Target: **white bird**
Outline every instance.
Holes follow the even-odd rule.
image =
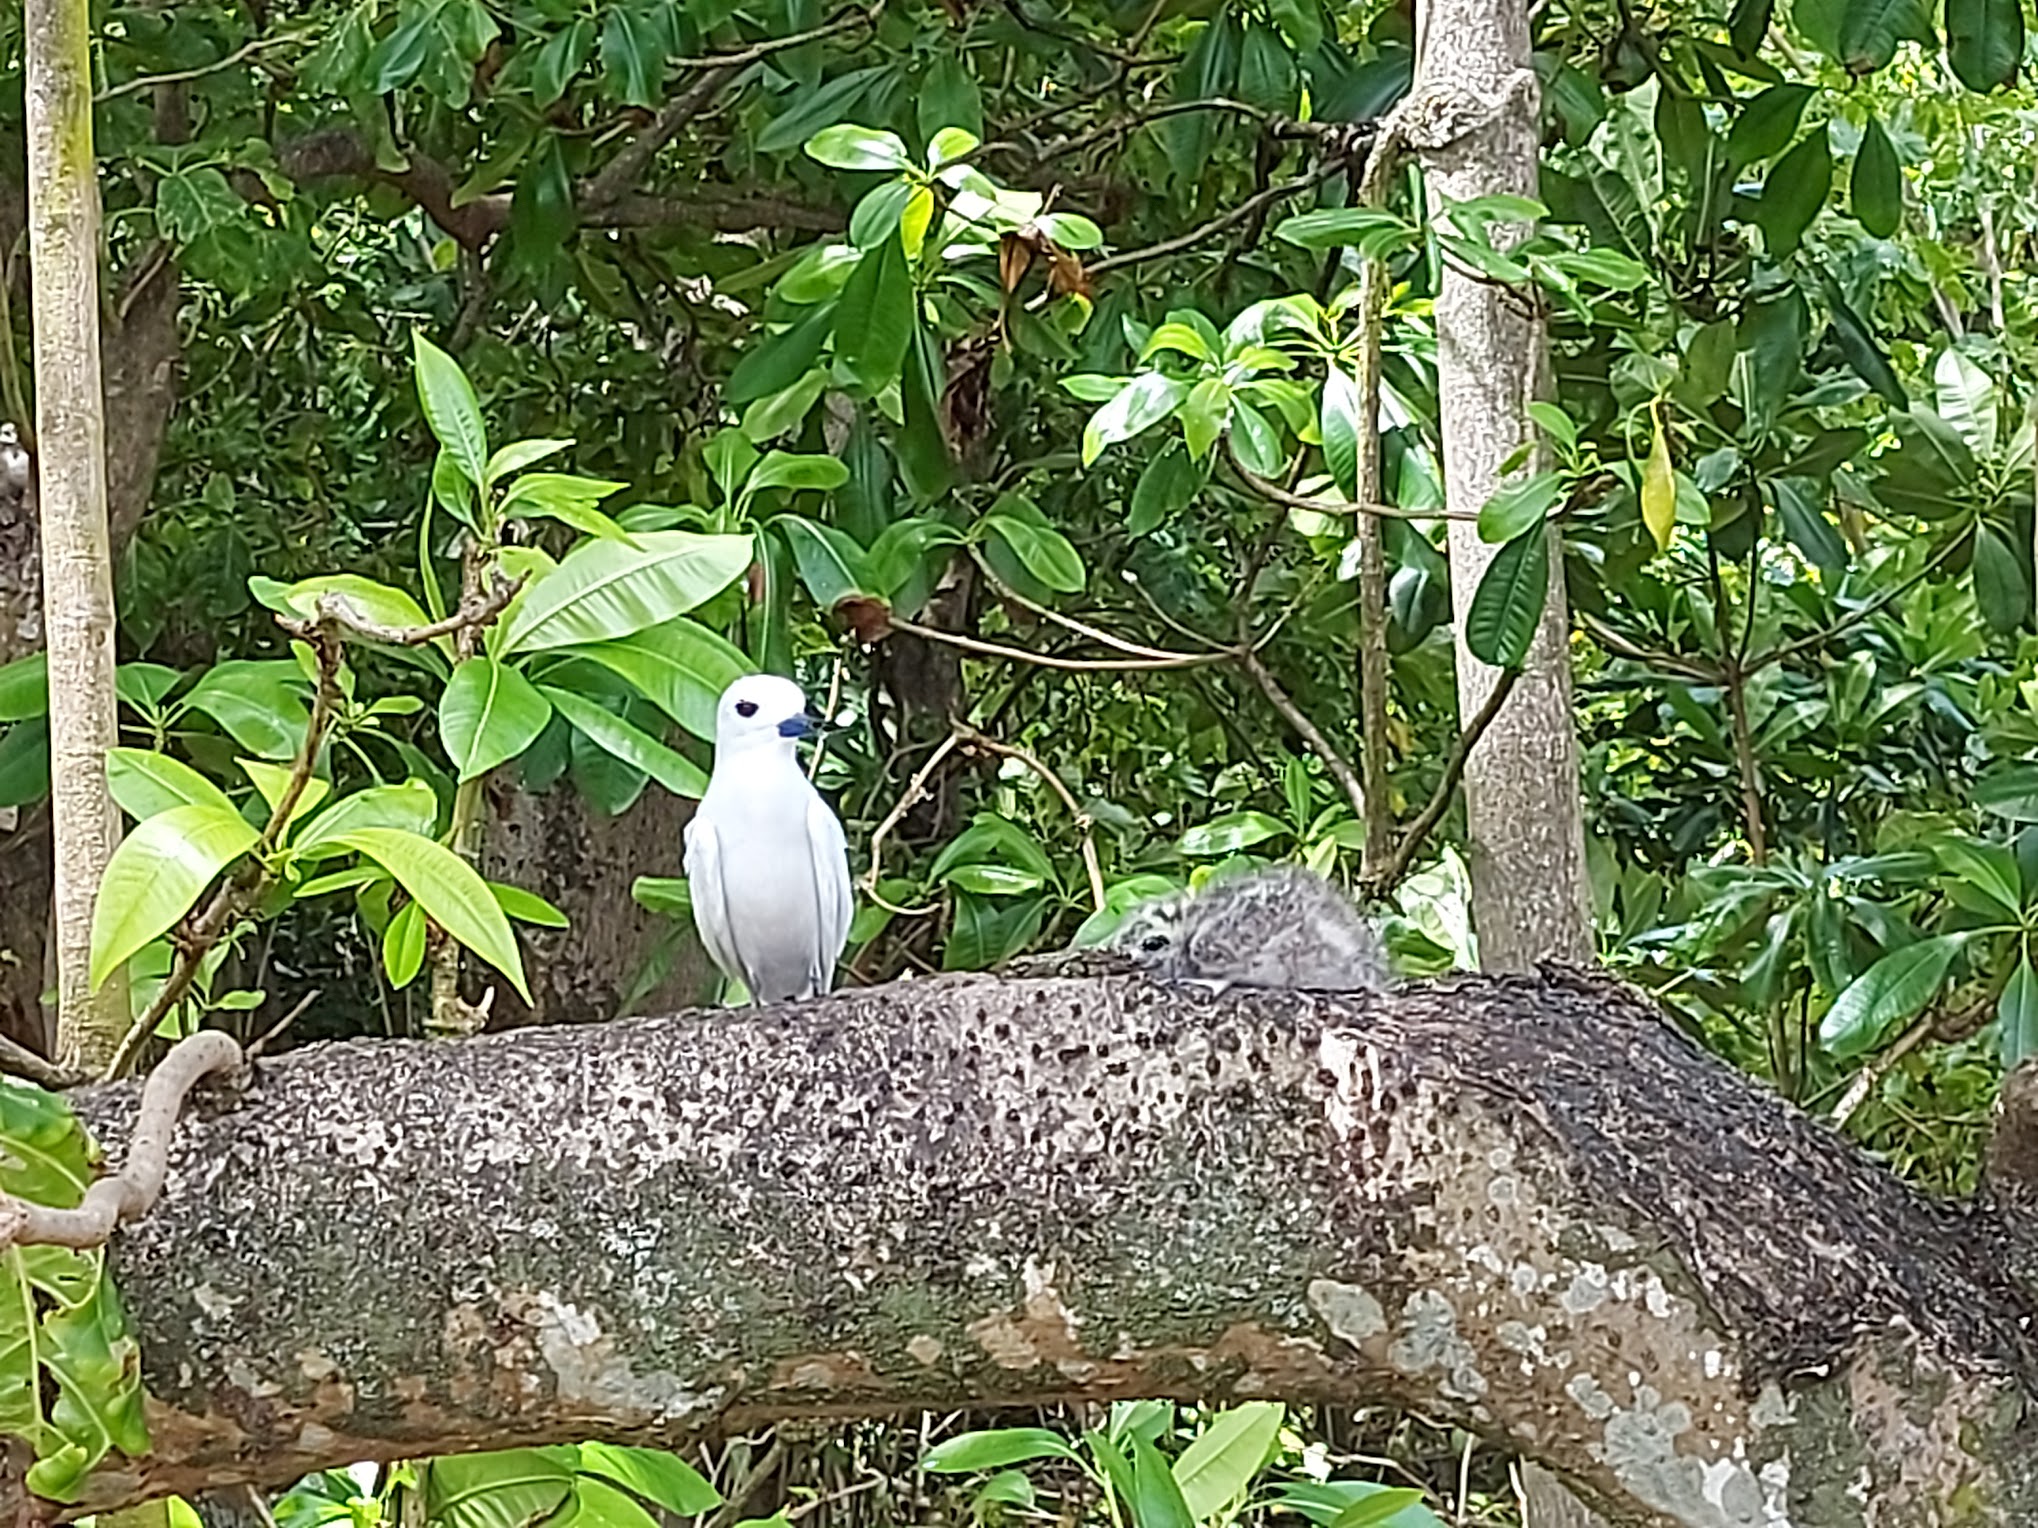
[[[718,702],[713,773],[698,809],[685,830],[685,863],[696,926],[713,961],[726,976],[743,984],[757,1005],[827,994],[847,940],[853,902],[844,831],[838,818],[810,783],[796,758],[796,741],[812,730],[802,690],[787,678],[753,674],[731,684]]]

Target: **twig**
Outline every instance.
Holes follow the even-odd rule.
[[[1895,585],[1859,609],[1829,626],[1750,660],[1744,671],[1750,678],[1772,664],[1784,661],[1829,642],[1849,629],[1869,619],[1915,588],[1947,561],[1964,542],[1964,537],[1954,536],[1934,553],[1915,574]]]
[[[887,617],[888,627],[928,640],[984,655],[1045,667],[1084,672],[1143,671],[1191,668],[1225,661],[1233,655],[1229,649],[1202,655],[1177,655],[1162,659],[1071,659],[1048,654],[1037,654],[922,625],[892,615]]]
[[[322,989],[314,988],[301,996],[299,1000],[285,1015],[281,1020],[257,1038],[246,1050],[246,1059],[251,1061],[260,1055],[269,1042],[283,1034],[322,994]]]
[[[47,1245],[83,1249],[105,1245],[117,1224],[137,1220],[155,1204],[166,1176],[169,1147],[184,1099],[194,1085],[205,1076],[237,1069],[243,1062],[242,1048],[223,1031],[202,1031],[175,1044],[146,1081],[121,1172],[93,1183],[76,1208],[41,1206],[0,1194],[0,1246]]]
[[[1467,766],[1471,752],[1503,706],[1520,675],[1519,669],[1502,669],[1479,712],[1459,734],[1437,786],[1426,805],[1405,830],[1378,875],[1365,880],[1363,890],[1368,901],[1376,900],[1392,888],[1406,871],[1423,842],[1444,815]]]
[[[1617,656],[1704,683],[1719,684],[1723,677],[1716,668],[1668,653],[1645,649],[1634,643],[1589,611],[1579,610],[1576,615],[1580,622],[1600,645]]]
[[[321,627],[331,628],[341,635],[378,643],[406,647],[421,646],[470,629],[485,626],[505,609],[526,581],[523,575],[507,581],[497,581],[490,590],[465,598],[459,608],[440,621],[413,627],[390,627],[368,620],[343,593],[325,593],[317,599],[314,618],[305,622],[278,616],[278,624],[291,635],[310,641]]]
[[[1086,269],[1093,275],[1178,253],[1191,248],[1257,215],[1260,211],[1276,202],[1312,189],[1343,170],[1342,161],[1333,161],[1296,178],[1264,189],[1199,227],[1142,249],[1120,252],[1089,264]]]
[[[1830,1124],[1836,1130],[1842,1128],[1880,1082],[1899,1062],[1934,1033],[1940,1016],[1928,1008],[1889,1049],[1857,1073],[1830,1117]]]
[[[1205,655],[1191,654],[1148,647],[1115,636],[1103,630],[1034,602],[1007,586],[981,557],[975,557],[978,567],[1000,597],[1052,623],[1131,656],[1163,662],[1201,662]]]
[[[87,1080],[86,1074],[66,1068],[41,1056],[10,1038],[0,1035],[0,1071],[24,1078],[46,1088],[63,1089]]]
[[[973,746],[1022,763],[1047,783],[1068,809],[1080,833],[1080,848],[1093,900],[1093,910],[1101,911],[1106,903],[1106,893],[1092,834],[1092,819],[1081,807],[1060,777],[1037,757],[1023,748],[994,739],[963,722],[955,721],[951,726]]]
[[[156,75],[140,76],[99,92],[94,97],[94,104],[102,104],[121,97],[166,85],[188,82],[221,72],[259,53],[291,43],[306,41],[317,34],[310,32],[301,32],[253,40],[211,64]]]
[[[1477,522],[1477,513],[1442,508],[1414,509],[1374,502],[1357,503],[1313,498],[1298,494],[1253,472],[1238,460],[1227,438],[1225,446],[1228,466],[1248,491],[1282,507],[1327,515],[1363,515],[1412,521],[1449,520]]]
[[[1355,814],[1363,822],[1366,818],[1366,795],[1362,784],[1351,764],[1322,731],[1315,725],[1286,692],[1256,653],[1248,650],[1238,654],[1238,663],[1260,688],[1268,700],[1304,740],[1345,792]]]
[[[817,741],[807,769],[807,776],[810,782],[816,778],[827,746],[827,726],[831,724],[838,708],[844,677],[846,654],[838,650],[832,673],[829,692],[823,715],[823,728]]]
[[[927,782],[941,763],[964,739],[962,732],[951,730],[950,734],[935,750],[911,779],[902,795],[872,835],[869,866],[862,883],[866,894],[880,906],[900,916],[927,916],[939,910],[936,905],[914,908],[897,906],[884,898],[877,890],[884,840],[924,793]]]

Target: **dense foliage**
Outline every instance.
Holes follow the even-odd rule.
[[[1006,0],[992,5],[366,0],[301,8],[105,8],[100,124],[114,306],[170,261],[182,284],[179,400],[120,582],[125,723],[114,793],[134,821],[98,964],[130,963],[145,1029],[288,1005],[325,942],[373,951],[322,1008],[415,1029],[428,1015],[389,1000],[434,965],[433,1017],[456,1029],[460,946],[521,989],[515,921],[557,923],[545,899],[477,873],[490,792],[545,792],[609,816],[701,788],[715,693],[748,665],[793,672],[841,721],[819,763],[864,879],[853,972],[978,967],[1097,929],[1134,899],[1242,856],[1296,857],[1353,880],[1366,832],[1350,759],[1384,749],[1399,823],[1444,782],[1457,728],[1430,305],[1446,264],[1503,285],[1548,318],[1553,381],[1516,481],[1479,516],[1500,557],[1461,613],[1482,658],[1518,662],[1542,608],[1546,522],[1559,519],[1572,608],[1603,953],[1661,992],[1712,1045],[1940,1188],[1967,1185],[1999,1066],[2038,1051],[2038,641],[2035,637],[2031,107],[2017,7],[1793,5],[1546,5],[1534,17],[1546,126],[1540,197],[1426,209],[1419,170],[1397,174],[1384,207],[1353,205],[1376,123],[1409,84],[1411,11],[1295,0]],[[1391,688],[1385,736],[1359,735],[1356,545],[1366,260],[1388,271],[1381,406]],[[1375,885],[1411,971],[1472,961],[1464,874],[1448,819],[1397,885]],[[47,787],[35,656],[0,667],[0,806],[31,804]],[[28,419],[17,259],[5,412]],[[651,877],[637,895],[685,924],[684,884]]]

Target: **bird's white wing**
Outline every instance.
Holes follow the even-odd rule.
[[[823,994],[832,990],[836,966],[845,948],[853,915],[853,895],[847,860],[845,833],[838,818],[818,793],[812,794],[807,809],[807,832],[814,880],[817,916],[816,991]]]
[[[697,810],[684,829],[684,858],[695,925],[703,943],[715,964],[728,978],[748,984],[748,976],[737,954],[728,916],[722,876],[721,852],[713,821],[704,810]]]

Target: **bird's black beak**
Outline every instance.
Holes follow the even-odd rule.
[[[823,729],[822,723],[810,715],[803,713],[785,719],[779,724],[778,733],[783,737],[796,739],[818,735]]]

